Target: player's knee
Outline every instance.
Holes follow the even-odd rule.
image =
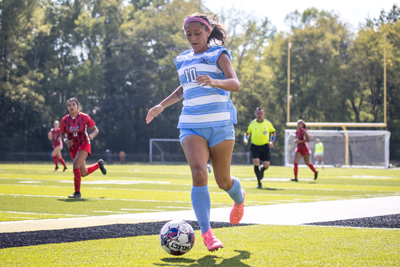
[[[83,173],[83,171],[81,167],[82,165],[82,163],[78,162],[73,162],[73,169],[81,169],[81,173]]]
[[[193,181],[201,182],[202,181],[207,180],[208,177],[207,172],[208,171],[201,169],[203,168],[196,168],[192,169],[192,177]]]
[[[225,191],[229,191],[231,189],[232,185],[231,181],[229,180],[231,179],[219,179],[217,182],[218,187],[223,190]]]

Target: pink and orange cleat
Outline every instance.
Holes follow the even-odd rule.
[[[234,205],[231,211],[230,216],[230,223],[233,225],[237,225],[241,220],[244,214],[244,205],[245,195],[245,191],[246,190],[242,189],[243,199],[243,203],[238,205],[239,204],[234,203]]]
[[[206,233],[202,234],[203,240],[206,246],[209,251],[213,252],[224,247],[221,241],[215,237],[211,229],[212,228],[209,228]]]

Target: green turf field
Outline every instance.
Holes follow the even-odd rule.
[[[53,165],[29,165],[0,165],[0,221],[13,221],[39,219],[68,218],[130,213],[185,210],[192,208],[190,199],[191,179],[189,167],[184,165],[173,166],[155,165],[131,165],[121,166],[117,165],[107,166],[108,173],[105,177],[99,170],[82,179],[82,195],[85,199],[81,201],[65,198],[74,191],[72,171],[62,172],[52,172]],[[262,190],[256,188],[257,182],[251,166],[232,166],[232,175],[238,177],[247,193],[246,200],[246,205],[263,205],[283,203],[308,202],[332,200],[362,198],[400,195],[400,169],[355,169],[333,168],[320,170],[319,179],[314,181],[312,172],[306,168],[299,168],[299,183],[290,182],[293,170],[285,167],[271,167],[265,174]],[[225,207],[231,207],[232,202],[228,194],[217,188],[212,172],[209,176],[212,208]]]
[[[215,229],[214,232],[224,244],[225,248],[213,254],[208,252],[201,241],[200,233],[196,231],[196,243],[192,251],[181,257],[172,257],[165,253],[159,245],[158,236],[149,236],[111,239],[4,249],[0,249],[0,261],[2,266],[58,266],[67,265],[90,266],[286,266],[328,265],[350,266],[400,266],[400,230],[343,228],[308,226],[279,226],[258,225],[242,227]],[[73,191],[73,175],[70,169],[65,173],[52,171],[54,165],[0,165],[0,222],[44,219],[71,218],[145,212],[191,210],[190,192],[191,186],[190,170],[187,166],[139,165],[107,166],[108,174],[104,176],[98,171],[84,178],[81,191],[85,200],[75,200],[66,198]],[[291,182],[293,170],[289,168],[272,166],[265,174],[263,189],[257,189],[252,166],[232,166],[232,175],[238,177],[246,191],[246,206],[363,198],[400,195],[400,169],[358,169],[330,168],[321,170],[317,181],[312,180],[313,174],[308,168],[299,168],[299,183]],[[228,195],[217,187],[212,174],[209,183],[211,194],[212,208],[231,207],[232,202]]]

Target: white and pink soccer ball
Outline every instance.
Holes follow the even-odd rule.
[[[175,256],[182,255],[190,251],[193,246],[195,241],[195,237],[193,229],[187,222],[179,220],[175,220],[169,222],[164,225],[160,231],[160,243],[162,248],[168,253]]]

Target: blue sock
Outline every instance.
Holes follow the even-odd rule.
[[[240,182],[235,178],[234,177],[234,182],[231,189],[228,191],[227,192],[234,201],[238,205],[243,203],[244,200],[243,199],[242,190]]]
[[[210,214],[211,204],[210,195],[208,190],[208,186],[206,185],[207,186],[197,187],[192,187],[191,194],[191,198],[194,211],[200,227],[203,234],[210,228]]]

